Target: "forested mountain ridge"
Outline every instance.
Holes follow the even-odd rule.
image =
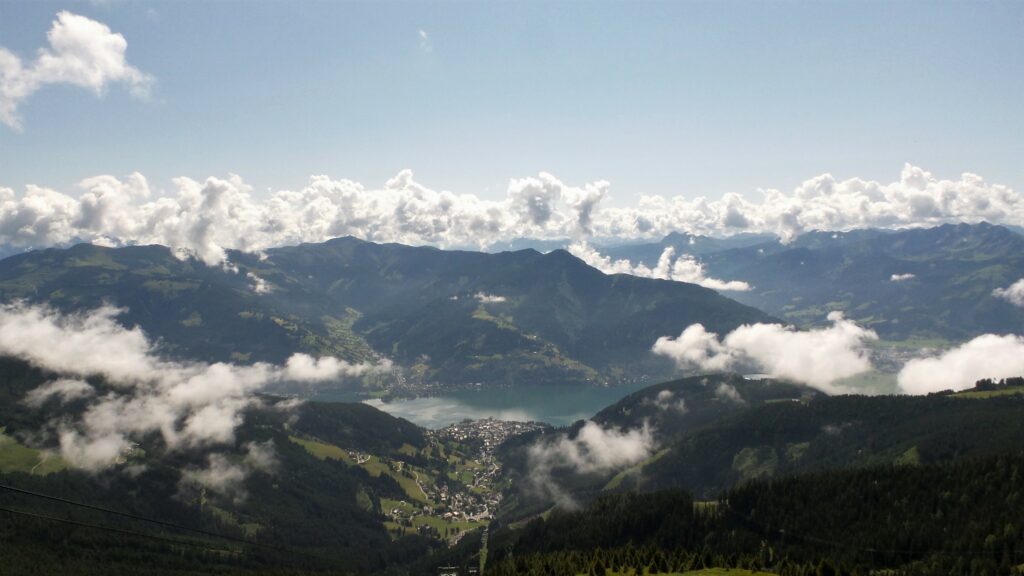
[[[440,546],[447,535],[443,504],[433,497],[443,486],[446,493],[469,493],[458,477],[465,457],[456,446],[429,439],[421,428],[364,404],[300,403],[269,396],[245,409],[230,441],[186,446],[170,446],[158,431],[140,436],[112,467],[94,470],[71,467],[64,458],[60,422],[70,424],[88,410],[88,399],[49,399],[37,407],[24,404],[28,392],[52,380],[53,376],[13,359],[0,358],[0,554],[3,574],[54,573],[80,574],[305,573],[376,573],[416,561]],[[408,501],[419,507],[442,507],[404,526],[396,524],[391,508]],[[99,395],[111,393],[102,379],[89,379]],[[467,524],[453,523],[451,531]]]
[[[384,356],[409,369],[407,377],[454,384],[483,383],[612,383],[646,377],[655,379],[672,372],[671,363],[650,353],[654,341],[698,321],[723,332],[745,323],[771,320],[769,316],[696,285],[601,273],[562,250],[544,254],[531,250],[492,254],[370,243],[347,237],[321,243],[271,249],[260,255],[229,252],[230,265],[212,268],[158,246],[114,248],[85,245],[26,253],[0,261],[0,299],[48,303],[64,311],[87,309],[108,303],[125,308],[123,323],[141,326],[168,354],[211,361],[282,361],[294,352],[335,356],[348,361],[371,361]]]
[[[648,458],[624,469],[581,471],[568,466],[550,471],[551,480],[574,499],[586,501],[607,492],[682,489],[702,499],[713,498],[722,491],[747,481],[821,471],[894,464],[917,465],[958,461],[962,459],[1007,454],[1024,445],[1024,394],[970,392],[924,396],[829,396],[805,387],[772,380],[749,380],[737,375],[711,374],[647,387],[600,411],[592,420],[606,429],[625,431],[650,430],[653,439]],[[557,500],[537,493],[530,483],[536,464],[531,458],[531,445],[551,441],[550,432],[513,438],[501,448],[505,474],[513,487],[502,509],[504,521],[515,521],[550,509]],[[579,422],[560,431],[568,442],[576,442],[584,424]]]
[[[696,502],[683,491],[664,491],[647,494],[624,493],[600,497],[580,511],[555,511],[520,528],[504,528],[491,535],[488,574],[602,574],[609,570],[617,574],[678,573],[712,567],[763,570],[782,575],[887,573],[921,575],[942,574],[1017,574],[1024,565],[1024,534],[1021,530],[1023,454],[1010,455],[923,466],[893,465],[815,473],[772,480],[756,480],[724,492],[710,502]]]
[[[896,230],[864,229],[845,232],[807,232],[786,245],[776,239],[765,239],[750,235],[729,240],[672,234],[659,243],[606,250],[611,255],[653,265],[665,247],[673,247],[677,254],[693,254],[703,263],[708,275],[745,281],[753,287],[751,291],[729,293],[733,298],[803,327],[823,323],[828,312],[837,310],[861,324],[876,330],[882,338],[895,340],[909,338],[963,340],[986,333],[1017,332],[1024,323],[1024,310],[992,294],[996,288],[1005,288],[1024,276],[1024,236],[1003,226],[979,223]]]

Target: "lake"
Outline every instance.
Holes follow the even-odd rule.
[[[455,390],[438,396],[409,399],[399,399],[386,402],[379,399],[363,400],[368,404],[397,417],[404,418],[426,428],[436,429],[466,419],[481,419],[489,417],[506,420],[545,422],[557,426],[566,425],[578,420],[587,418],[643,386],[638,385],[630,387],[564,386],[557,387],[523,386],[511,388]],[[353,401],[353,396],[342,393],[323,393],[313,397],[314,401]]]

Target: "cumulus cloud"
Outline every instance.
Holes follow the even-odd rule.
[[[0,187],[0,244],[15,247],[46,247],[81,240],[109,245],[162,244],[215,265],[223,262],[225,248],[257,253],[279,245],[318,242],[347,234],[372,241],[457,248],[482,248],[520,238],[582,241],[590,237],[656,240],[674,231],[715,236],[744,232],[771,232],[787,240],[807,230],[844,230],[866,227],[892,228],[935,225],[946,222],[979,221],[1024,225],[1024,197],[1006,186],[986,183],[979,175],[965,174],[955,180],[941,180],[921,169],[907,164],[896,182],[884,183],[854,179],[838,181],[828,174],[808,180],[790,193],[762,189],[760,199],[752,200],[733,194],[720,199],[644,196],[632,207],[603,206],[611,185],[604,180],[573,187],[546,173],[510,181],[504,198],[492,200],[430,188],[416,181],[411,170],[403,170],[378,190],[350,181],[314,175],[303,188],[270,192],[257,197],[240,177],[173,180],[174,191],[156,193],[140,173],[121,179],[105,175],[82,180],[77,196],[30,184],[21,195]],[[693,277],[697,262],[669,258],[670,267],[658,271],[659,277]],[[644,274],[643,268],[611,261],[594,265],[604,270]]]
[[[978,380],[985,378],[997,379],[1024,375],[1024,337],[1013,335],[1001,335],[987,334],[975,338],[968,342],[934,357],[914,359],[907,362],[898,374],[897,380],[900,390],[909,394],[924,394],[945,390],[962,390],[973,387]]]
[[[563,506],[571,507],[575,505],[571,497],[553,478],[553,473],[557,470],[579,474],[604,473],[634,465],[650,457],[655,445],[653,430],[646,423],[640,428],[629,430],[619,430],[612,428],[605,428],[592,421],[587,421],[573,439],[563,432],[552,439],[543,439],[528,448],[528,458],[532,486],[542,495],[553,499]]]
[[[100,97],[110,84],[123,84],[137,97],[147,97],[153,78],[130,65],[126,61],[127,42],[121,34],[115,33],[106,25],[83,16],[61,10],[47,33],[48,46],[40,48],[34,61],[26,63],[7,49],[0,47],[0,122],[18,131],[22,125],[17,108],[34,93],[48,84],[68,84],[88,89]]]
[[[495,303],[503,303],[507,301],[507,298],[503,296],[495,295],[490,294],[482,292],[477,292],[474,296],[477,300],[484,304]]]
[[[890,278],[890,282],[901,282],[909,280],[915,278],[915,274],[911,273],[905,273],[903,274],[892,274]]]
[[[293,355],[284,367],[261,363],[249,365],[168,361],[160,358],[142,330],[123,328],[115,319],[120,310],[105,307],[81,314],[63,315],[45,307],[17,304],[0,307],[0,354],[23,359],[36,366],[69,378],[102,377],[110,387],[100,395],[88,383],[66,379],[48,383],[26,394],[25,403],[37,407],[56,395],[65,400],[92,396],[80,417],[52,422],[63,456],[75,466],[94,471],[110,467],[131,450],[135,442],[147,435],[158,432],[169,449],[185,449],[233,442],[245,411],[261,402],[253,393],[271,384],[287,381],[323,381],[385,368],[387,365],[352,365],[330,357],[316,359],[304,354]]]
[[[1017,306],[1024,307],[1024,279],[1020,279],[1006,288],[998,288],[993,291],[994,296],[1004,299]]]
[[[681,369],[697,368],[707,371],[723,371],[728,370],[737,362],[738,354],[719,341],[717,334],[707,331],[702,324],[692,324],[683,330],[679,337],[659,337],[652,349],[654,353],[670,357]]]
[[[751,289],[748,283],[741,281],[725,281],[707,277],[702,264],[693,257],[685,254],[675,257],[675,249],[669,246],[664,249],[656,265],[652,268],[641,263],[635,265],[625,259],[614,260],[601,254],[587,243],[582,241],[569,245],[568,251],[593,267],[607,274],[628,274],[641,277],[663,279],[697,284],[710,289],[725,291],[747,291]]]
[[[800,332],[791,326],[760,323],[740,326],[720,340],[716,334],[708,332],[699,323],[687,327],[678,338],[662,337],[657,340],[652,349],[655,353],[672,358],[680,368],[719,371],[732,369],[738,366],[751,366],[772,376],[806,384],[828,393],[839,393],[847,391],[837,381],[872,369],[867,343],[878,338],[876,334],[843,317],[841,312],[832,312],[827,317],[833,324],[829,327]]]
[[[319,382],[336,380],[346,377],[358,377],[373,372],[385,371],[392,369],[392,363],[386,359],[374,364],[366,363],[352,364],[336,358],[327,356],[318,358],[302,353],[295,353],[287,359],[282,375],[287,380],[301,382]]]
[[[683,398],[676,399],[674,392],[666,389],[658,392],[654,399],[647,399],[647,401],[661,411],[669,411],[676,412],[680,414],[685,414],[688,409]]]

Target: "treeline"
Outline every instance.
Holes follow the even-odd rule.
[[[976,382],[974,389],[978,391],[992,391],[1009,388],[1018,387],[1024,387],[1024,377],[1018,376],[995,380],[990,378],[981,379]]]
[[[519,530],[505,529],[492,535],[486,574],[604,574],[604,569],[621,573],[636,570],[652,573],[676,572],[713,566],[766,570],[782,574],[871,574],[886,570],[913,575],[1024,574],[1024,453],[927,466],[887,466],[837,471],[751,482],[729,491],[713,502],[695,502],[683,491],[665,491],[649,494],[616,494],[602,497],[578,512],[553,512],[546,520],[537,518]]]
[[[1013,453],[1024,445],[1024,395],[1011,395],[977,399],[938,395],[926,396],[848,396],[817,397],[807,402],[772,402],[734,415],[674,442],[663,456],[642,469],[644,473],[624,481],[623,487],[648,491],[676,487],[686,489],[703,498],[714,498],[720,491],[752,479],[818,472],[823,470],[875,466],[892,463],[935,464],[963,459]]]

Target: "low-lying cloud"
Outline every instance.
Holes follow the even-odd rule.
[[[715,391],[716,398],[740,404],[745,404],[746,402],[738,390],[733,386],[727,383],[723,382],[718,384]]]
[[[916,277],[914,273],[905,273],[901,274],[893,274],[889,277],[891,282],[902,282],[913,279]]]
[[[677,398],[673,391],[665,389],[660,391],[653,399],[646,400],[661,412],[674,412],[680,414],[685,414],[688,410],[684,398]]]
[[[61,10],[47,33],[48,46],[40,49],[34,61],[26,62],[7,49],[0,47],[0,122],[15,130],[19,130],[23,127],[17,108],[42,87],[53,84],[66,84],[88,89],[100,97],[110,84],[123,84],[137,97],[146,97],[154,79],[126,62],[127,41],[121,34],[115,33],[106,25],[83,16]]]
[[[692,256],[685,254],[675,257],[675,247],[665,247],[656,265],[652,268],[640,263],[635,265],[627,259],[614,260],[602,254],[585,242],[578,242],[568,246],[568,251],[593,267],[607,274],[628,274],[641,277],[671,280],[696,284],[711,289],[723,291],[746,291],[752,289],[748,283],[741,281],[727,281],[706,277],[702,264]]]
[[[993,295],[1006,300],[1016,306],[1024,307],[1024,277],[1006,288],[998,288],[993,291]]]
[[[178,485],[185,490],[192,488],[204,488],[237,501],[244,500],[248,495],[243,486],[244,480],[255,471],[274,475],[279,465],[272,439],[264,442],[248,442],[243,447],[245,454],[240,460],[223,453],[211,453],[207,455],[207,466],[200,468],[191,468],[184,470]]]
[[[973,387],[976,382],[984,378],[998,379],[1024,375],[1024,337],[1013,335],[1001,335],[987,334],[975,338],[959,346],[934,357],[909,360],[898,374],[897,380],[900,391],[910,394],[924,394],[946,390],[958,391]]]
[[[314,176],[301,188],[254,195],[252,187],[237,176],[200,180],[177,178],[170,193],[154,189],[142,174],[135,173],[125,178],[103,175],[82,180],[80,193],[71,194],[29,184],[22,195],[0,186],[0,245],[39,248],[83,241],[108,245],[163,244],[212,264],[223,263],[226,248],[256,253],[280,245],[322,241],[347,234],[371,241],[458,248],[482,248],[520,238],[582,241],[592,237],[628,239],[660,239],[672,231],[721,237],[741,232],[769,232],[788,240],[808,230],[845,230],[867,227],[892,228],[936,225],[948,222],[987,222],[1024,225],[1024,198],[1014,190],[966,172],[955,180],[940,179],[920,168],[906,164],[897,181],[884,183],[854,178],[840,181],[828,174],[812,178],[788,193],[772,189],[760,190],[757,200],[730,193],[721,198],[644,196],[633,207],[604,206],[611,186],[605,180],[572,186],[547,173],[510,180],[504,198],[492,200],[430,188],[416,181],[411,170],[404,170],[376,190],[350,180]],[[693,274],[694,262],[674,260],[679,275]]]
[[[507,298],[503,296],[490,294],[483,292],[479,292],[474,295],[475,299],[482,303],[487,304],[503,303],[507,301]]]
[[[721,371],[744,367],[750,367],[773,376],[809,385],[827,393],[839,393],[849,391],[835,382],[872,369],[867,343],[878,338],[874,332],[844,318],[841,312],[832,312],[827,317],[833,324],[829,327],[800,332],[791,326],[761,323],[741,326],[720,339],[717,334],[709,332],[700,324],[689,325],[677,338],[660,337],[651,349],[656,353],[673,359],[680,368],[710,371]]]
[[[552,473],[558,471],[579,474],[604,473],[634,465],[650,457],[655,447],[653,430],[646,423],[640,428],[629,430],[620,430],[613,428],[604,428],[589,419],[578,432],[575,438],[570,438],[568,434],[562,432],[552,439],[542,439],[528,449],[528,462],[532,487],[542,495],[565,507],[574,507],[575,503],[567,491],[559,485]]]
[[[331,357],[314,358],[304,354],[294,354],[283,367],[262,363],[243,365],[162,360],[144,333],[138,328],[127,329],[116,322],[119,309],[104,307],[84,313],[64,315],[44,306],[16,304],[0,306],[0,354],[19,358],[62,377],[29,392],[23,402],[36,408],[57,397],[62,403],[71,399],[88,399],[82,415],[50,423],[64,458],[77,467],[94,471],[106,469],[130,452],[134,444],[147,435],[158,432],[169,449],[187,449],[232,443],[245,411],[261,403],[254,393],[275,382],[319,382],[360,375],[372,370],[387,369],[389,365],[350,364]],[[101,376],[107,385],[100,391],[82,379]]]

